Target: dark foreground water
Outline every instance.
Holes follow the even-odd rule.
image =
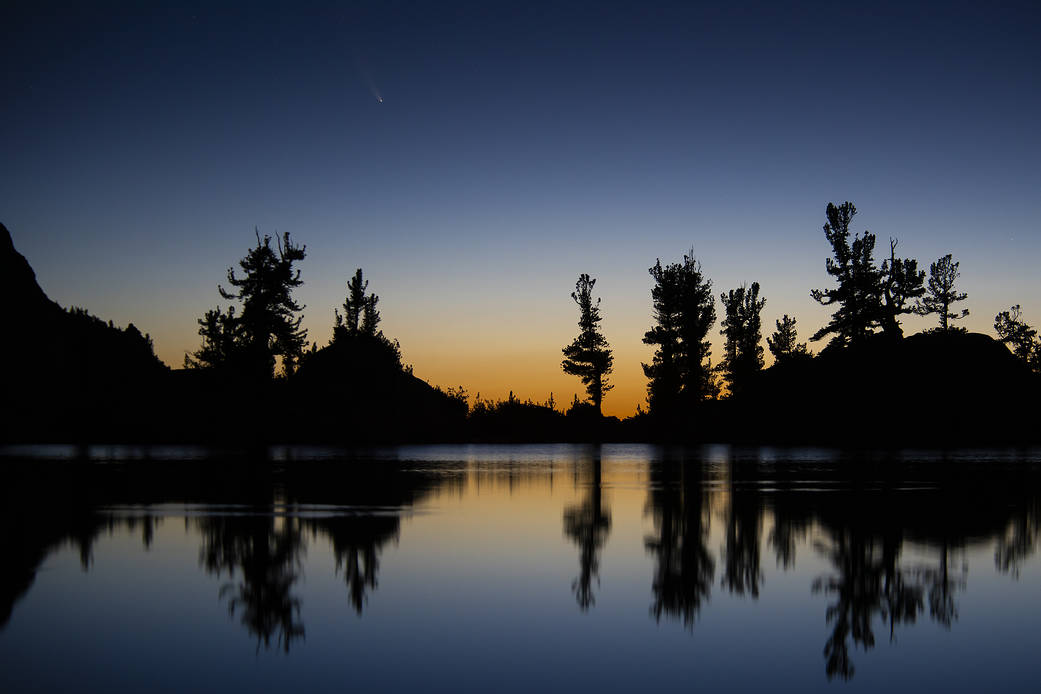
[[[1041,676],[1041,562],[1037,556],[1041,495],[1041,455],[1037,451],[871,454],[842,454],[828,451],[603,445],[410,447],[347,456],[320,449],[272,450],[268,460],[246,457],[214,460],[202,449],[7,450],[0,612],[0,691],[816,691],[1035,691]],[[23,453],[68,459],[62,463],[21,460]]]

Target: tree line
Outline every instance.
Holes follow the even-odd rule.
[[[713,366],[709,336],[717,320],[716,295],[692,248],[680,262],[665,264],[659,259],[650,269],[653,323],[641,340],[655,349],[650,363],[643,364],[650,415],[679,416],[704,400],[740,396],[764,366],[761,312],[766,303],[757,281],[719,293],[721,310],[720,333],[724,340],[722,358]],[[823,232],[832,252],[824,264],[835,285],[809,292],[815,302],[834,309],[829,321],[809,338],[814,342],[829,338],[825,351],[855,348],[877,339],[901,340],[901,318],[906,315],[937,316],[937,333],[964,332],[956,323],[969,313],[956,307],[968,297],[956,287],[961,265],[949,253],[930,264],[928,274],[914,258],[897,257],[898,239],[890,238],[890,255],[879,264],[875,259],[876,236],[868,231],[854,233],[850,230],[857,211],[852,202],[827,205]],[[288,232],[276,238],[256,232],[256,245],[227,274],[228,289],[218,284],[219,297],[238,304],[209,310],[198,321],[201,347],[185,356],[185,368],[206,370],[256,382],[291,377],[319,350],[302,326],[304,306],[293,299],[293,291],[303,284],[299,263],[306,258],[306,247],[293,243]],[[581,379],[588,401],[572,403],[600,414],[604,397],[612,389],[613,351],[602,331],[601,300],[593,295],[596,279],[583,272],[570,295],[579,312],[577,337],[563,348],[562,370]],[[369,289],[360,267],[347,282],[342,314],[335,309],[330,346],[362,368],[371,363],[411,372],[401,362],[400,345],[380,331],[379,297]],[[996,335],[1020,358],[1041,374],[1041,343],[1035,330],[1023,321],[1019,304],[995,316]],[[778,366],[811,359],[806,342],[799,343],[796,320],[785,313],[765,342]],[[449,390],[449,395],[465,402],[467,393],[462,388]],[[487,410],[492,403],[479,401]]]
[[[717,318],[713,287],[691,249],[680,263],[663,265],[660,259],[648,270],[654,282],[651,292],[654,325],[644,334],[643,343],[655,346],[652,362],[642,366],[648,380],[647,398],[650,414],[679,415],[699,402],[719,397],[724,386],[731,397],[739,397],[756,373],[764,368],[761,315],[765,302],[758,281],[719,294],[724,316],[720,323],[724,346],[720,364],[712,366],[709,334]],[[915,259],[897,257],[898,239],[890,238],[890,256],[879,265],[874,258],[876,236],[868,231],[851,235],[851,225],[857,210],[848,200],[840,205],[828,204],[823,232],[832,250],[824,265],[836,286],[812,290],[809,295],[820,305],[835,307],[830,321],[811,336],[811,342],[831,337],[826,349],[833,350],[859,346],[879,336],[893,341],[903,338],[902,315],[937,316],[939,333],[965,332],[955,323],[970,313],[956,308],[968,295],[956,288],[960,265],[949,253],[930,264],[928,278]],[[563,371],[581,377],[590,401],[599,411],[612,365],[611,349],[599,330],[599,298],[594,302],[589,294],[596,280],[582,273],[572,296],[579,307],[579,335],[564,351]],[[1041,373],[1041,344],[1034,329],[1022,321],[1019,304],[995,316],[995,329],[1000,340],[1036,371]],[[811,358],[806,343],[798,343],[795,319],[785,314],[765,341],[778,365]]]
[[[301,272],[295,265],[306,257],[306,246],[295,245],[287,232],[272,245],[271,235],[262,237],[256,231],[257,243],[239,263],[242,276],[236,274],[235,268],[228,268],[227,279],[234,292],[217,285],[221,298],[239,301],[242,305],[240,313],[233,304],[223,311],[219,307],[208,311],[198,322],[202,344],[197,350],[185,356],[185,369],[206,369],[262,380],[274,379],[280,363],[282,376],[291,377],[299,365],[318,350],[316,342],[307,351],[307,330],[301,327],[304,306],[292,299],[292,291],[302,285]],[[378,309],[379,297],[374,293],[367,293],[368,283],[359,267],[348,281],[342,314],[335,308],[330,347],[350,344],[364,354],[365,360],[390,363],[401,369],[399,344],[385,336],[378,327],[382,317]]]

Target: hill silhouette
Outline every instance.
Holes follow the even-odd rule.
[[[466,405],[413,375],[410,369],[402,367],[396,348],[384,339],[369,335],[342,336],[327,346],[306,354],[289,385],[290,398],[296,403],[295,422],[295,437],[301,440],[351,441],[406,441],[460,439],[466,414]]]
[[[776,365],[756,375],[744,397],[730,403],[715,415],[720,427],[733,439],[829,443],[864,447],[908,443],[938,445],[968,443],[1009,443],[1035,439],[1041,378],[1001,343],[985,334],[932,331],[893,341],[881,333],[855,347],[825,349],[820,355]]]
[[[11,331],[0,344],[0,358],[4,364],[7,396],[0,408],[4,440],[52,440],[55,428],[62,430],[64,440],[82,440],[102,428],[113,438],[132,438],[149,417],[143,405],[169,370],[155,355],[150,338],[132,324],[121,329],[76,307],[66,310],[48,298],[37,282],[35,273],[26,259],[14,247],[10,232],[0,223],[0,286]]]

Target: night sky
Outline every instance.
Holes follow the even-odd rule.
[[[651,358],[640,337],[650,326],[650,265],[678,261],[692,245],[717,293],[752,280],[762,284],[764,334],[784,312],[797,316],[802,340],[826,322],[831,311],[812,302],[809,290],[833,286],[823,267],[829,249],[822,231],[826,202],[852,200],[860,210],[853,228],[877,233],[879,261],[897,236],[900,254],[928,263],[949,252],[960,262],[970,329],[992,334],[994,313],[1021,302],[1027,322],[1041,325],[1041,6],[1034,2],[913,4],[649,3],[293,3],[59,4],[5,2],[0,10],[0,216],[52,299],[152,333],[159,356],[175,367],[198,342],[196,318],[223,302],[215,287],[255,240],[253,233],[289,233],[308,248],[300,294],[311,339],[325,345],[349,275],[361,266],[380,299],[385,334],[400,339],[404,358],[425,381],[490,396],[569,400],[582,384],[560,371],[561,349],[577,333],[577,310],[569,295],[580,272],[596,276],[605,333],[615,350],[615,389],[603,402],[606,414],[630,415],[646,393],[640,362]],[[904,319],[907,333],[932,326],[933,317]],[[720,360],[717,323],[713,363]]]

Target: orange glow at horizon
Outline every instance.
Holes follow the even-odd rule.
[[[482,399],[505,400],[511,391],[516,399],[545,403],[552,395],[557,410],[567,410],[576,394],[581,401],[586,399],[585,389],[578,378],[564,374],[560,369],[560,358],[548,350],[538,353],[511,354],[507,359],[501,356],[473,355],[451,358],[403,348],[405,362],[413,365],[415,375],[431,384],[444,388],[461,386],[465,388],[472,404],[478,393]],[[640,362],[650,358],[636,352],[620,354],[616,349],[614,372],[607,378],[614,388],[605,395],[602,406],[604,414],[624,418],[634,414],[638,403],[646,410],[646,382]]]
[[[518,400],[543,404],[552,396],[557,410],[566,411],[576,394],[581,401],[587,398],[579,378],[564,374],[561,369],[561,347],[573,337],[571,309],[563,304],[567,312],[555,328],[539,334],[528,332],[521,336],[488,331],[462,341],[448,333],[430,335],[395,321],[386,332],[400,340],[403,364],[412,366],[416,377],[442,389],[463,386],[472,405],[477,395],[486,400],[506,400],[511,391]],[[607,379],[615,387],[604,396],[602,414],[624,418],[634,415],[638,406],[646,410],[646,379],[640,364],[650,362],[654,350],[640,341],[649,324],[646,318],[631,316],[625,325],[616,314],[606,330],[614,355],[614,369]],[[198,348],[196,338],[185,343],[185,336],[163,333],[153,334],[158,357],[173,368],[181,368],[186,350]],[[813,315],[798,315],[799,342],[806,342],[818,318]],[[931,319],[908,317],[903,323],[907,335],[932,327]],[[712,332],[712,364],[716,365],[723,348],[717,322]],[[984,319],[971,315],[965,326],[971,331],[991,334]],[[763,319],[763,338],[772,333],[775,317],[766,310]],[[328,336],[312,334],[312,338],[322,347],[328,340]],[[810,343],[810,351],[817,354],[827,342]],[[774,361],[767,349],[765,356],[766,368]],[[179,343],[179,347],[163,349]]]

